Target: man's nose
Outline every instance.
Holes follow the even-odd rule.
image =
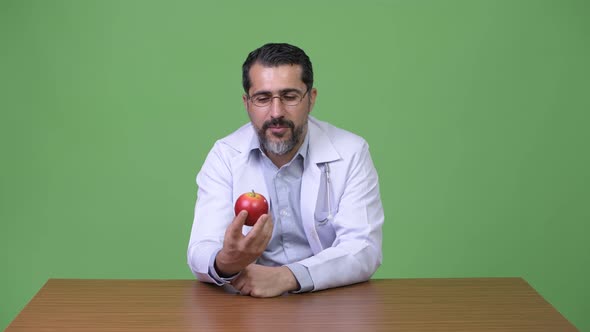
[[[273,97],[271,103],[270,108],[270,112],[272,117],[276,118],[280,117],[284,115],[284,106],[280,98],[281,97],[275,96],[277,97]]]

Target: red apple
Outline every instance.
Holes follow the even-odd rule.
[[[246,210],[248,213],[248,215],[244,225],[253,226],[257,221],[261,215],[268,213],[268,203],[266,199],[263,195],[259,194],[253,190],[239,196],[235,204],[234,210],[236,215],[242,210]]]

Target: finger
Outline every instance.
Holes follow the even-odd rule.
[[[248,213],[246,210],[241,210],[236,217],[235,217],[233,222],[232,223],[237,229],[238,227],[241,233],[241,231],[242,227],[247,219]]]
[[[266,223],[264,224],[263,231],[268,237],[272,236],[273,231],[274,227],[274,223],[271,216],[269,214]]]
[[[236,216],[230,225],[228,226],[227,231],[232,237],[237,238],[241,237],[242,233],[242,227],[243,227],[248,214],[246,210],[242,210]]]
[[[240,292],[244,285],[244,280],[241,276],[236,277],[235,279],[231,281],[231,284],[238,292],[239,290]]]
[[[268,224],[269,218],[268,214],[263,214],[258,220],[250,232],[246,235],[245,240],[247,246],[256,247],[263,245],[265,245],[268,236],[265,231],[265,226]]]
[[[262,214],[257,221],[250,232],[250,233],[254,232],[254,234],[260,234],[267,226],[269,222],[272,224],[272,219],[271,219],[269,214]]]
[[[274,225],[271,215],[267,215],[266,221],[263,225],[260,235],[258,237],[259,242],[260,240],[260,245],[266,248],[266,247],[270,241],[273,233]]]
[[[250,295],[251,291],[251,288],[249,286],[245,285],[244,286],[240,291],[240,295],[242,295],[246,296]]]
[[[267,297],[264,292],[259,289],[253,288],[250,293],[250,296],[257,298],[262,298]]]

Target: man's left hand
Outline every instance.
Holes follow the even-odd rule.
[[[232,286],[243,295],[249,295],[255,297],[275,297],[289,291],[297,290],[299,286],[297,281],[290,269],[285,266],[277,267],[271,267],[254,264],[250,264],[231,282]]]

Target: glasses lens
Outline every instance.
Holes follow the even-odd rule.
[[[270,95],[259,95],[252,98],[252,102],[257,106],[262,107],[270,105],[272,98]]]
[[[251,98],[252,103],[259,107],[265,107],[269,106],[274,98],[279,98],[282,104],[286,106],[296,106],[300,103],[303,98],[305,94],[303,96],[297,92],[288,92],[278,96],[274,97],[270,94],[266,95],[266,94],[257,95]]]
[[[301,96],[297,93],[287,93],[281,96],[281,100],[285,106],[294,106],[298,105],[301,100]]]

